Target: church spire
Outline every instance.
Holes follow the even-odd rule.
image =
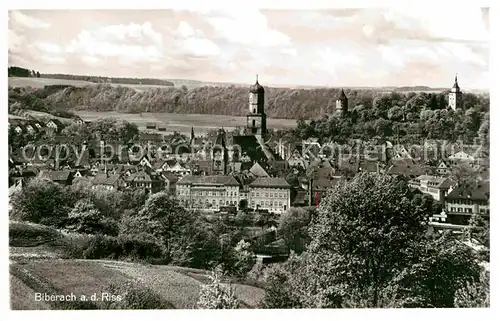
[[[453,88],[459,88],[457,77],[457,74],[456,74],[454,83]]]
[[[256,84],[258,84],[258,74],[256,74]]]

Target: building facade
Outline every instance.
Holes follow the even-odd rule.
[[[444,204],[445,198],[448,194],[453,189],[454,183],[449,179],[435,176],[425,175],[421,175],[409,181],[409,185],[419,190],[423,193],[431,195],[435,200]]]
[[[198,176],[188,175],[180,179],[176,185],[176,194],[182,205],[188,208],[195,209],[213,211],[219,210],[221,206],[239,206],[240,195],[239,194],[240,186],[234,177],[226,175],[208,176]]]
[[[463,225],[468,225],[471,217],[474,215],[480,215],[488,219],[490,210],[489,207],[489,187],[488,183],[483,185],[473,186],[459,186],[452,190],[445,198],[445,209],[448,223]]]
[[[285,212],[290,208],[291,196],[291,187],[284,178],[266,177],[261,177],[249,184],[249,192],[248,207],[254,209],[264,209],[270,212],[281,214]]]

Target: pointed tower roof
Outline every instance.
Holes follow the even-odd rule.
[[[338,100],[347,100],[347,96],[346,96],[344,91],[342,88],[341,91],[338,96],[337,99]]]
[[[457,74],[456,74],[454,83],[453,88],[460,88],[458,84],[457,78]]]
[[[250,93],[264,93],[264,87],[259,84],[258,79],[258,73],[256,76],[256,83],[250,87]]]
[[[217,133],[217,135],[215,141],[215,145],[219,145],[225,147],[225,143],[226,139],[225,130],[222,128],[220,128]]]

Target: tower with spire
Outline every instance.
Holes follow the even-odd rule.
[[[247,134],[252,135],[258,135],[265,136],[267,132],[267,116],[264,109],[265,99],[265,94],[264,87],[260,85],[258,79],[258,75],[256,75],[256,83],[250,87],[249,92],[249,108],[247,116],[247,123],[246,130]]]
[[[456,74],[454,84],[450,91],[448,95],[448,108],[450,108],[453,110],[455,110],[462,107],[462,93],[457,80],[457,76]]]
[[[226,145],[226,135],[225,130],[222,128],[218,130],[217,134],[212,150],[212,171],[213,175],[226,175],[228,171],[228,167],[229,159],[228,149]]]
[[[338,96],[336,100],[336,115],[343,115],[347,114],[348,108],[348,99],[343,89],[341,89],[341,91]]]

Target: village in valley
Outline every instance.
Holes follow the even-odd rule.
[[[258,81],[249,88],[249,98],[247,123],[231,131],[221,128],[204,135],[196,135],[193,127],[189,136],[176,133],[167,134],[165,126],[160,123],[148,123],[146,129],[130,141],[96,139],[92,141],[78,141],[79,138],[61,134],[64,128],[71,125],[90,126],[91,122],[75,117],[64,123],[57,117],[44,122],[26,113],[27,117],[9,118],[9,129],[14,135],[34,137],[30,144],[10,151],[9,162],[9,185],[11,193],[36,177],[43,177],[59,184],[70,185],[78,179],[90,180],[93,189],[115,190],[141,189],[149,193],[164,191],[176,196],[183,206],[209,213],[230,214],[235,215],[238,211],[266,213],[275,219],[268,222],[270,228],[276,225],[280,215],[292,207],[318,206],[326,191],[342,180],[351,178],[361,171],[405,177],[413,187],[432,197],[443,207],[430,218],[438,229],[455,229],[467,224],[472,215],[489,215],[489,161],[488,152],[483,144],[458,144],[437,140],[425,140],[422,145],[404,145],[375,138],[371,141],[352,140],[347,146],[331,142],[321,142],[313,136],[305,140],[287,141],[273,134],[273,129],[267,127],[265,105],[265,91]],[[466,168],[476,175],[476,184],[461,185],[451,176],[456,167]],[[461,92],[456,78],[449,95],[449,109],[460,108]],[[337,99],[333,116],[338,117],[348,110],[348,98],[342,89]]]

